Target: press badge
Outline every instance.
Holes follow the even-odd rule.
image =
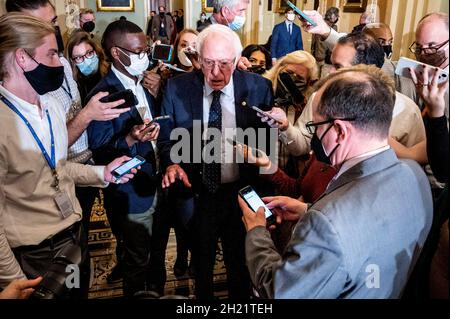
[[[54,196],[55,203],[56,203],[61,213],[63,218],[65,219],[72,215],[74,213],[74,209],[71,201],[69,197],[66,192],[58,191]]]

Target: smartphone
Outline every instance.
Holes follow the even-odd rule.
[[[163,62],[170,62],[172,58],[173,51],[173,47],[170,45],[163,44],[159,44],[154,46],[152,57],[153,60],[159,60]]]
[[[137,156],[123,164],[114,170],[112,171],[112,175],[116,178],[118,179],[127,174],[134,168],[138,167],[145,163],[146,161],[143,157],[139,156]]]
[[[301,10],[295,5],[292,2],[288,1],[287,0],[287,5],[291,8],[305,20],[310,24],[315,27],[318,25],[312,20]]]
[[[123,99],[126,101],[121,105],[117,106],[117,108],[127,108],[136,106],[139,103],[136,96],[134,94],[132,90],[128,89],[129,90],[125,90],[113,93],[107,96],[100,99],[100,102],[105,103],[113,102]]]
[[[260,207],[264,207],[267,224],[270,225],[275,223],[276,219],[271,210],[267,208],[267,207],[260,197],[258,195],[251,186],[247,186],[245,187],[239,191],[239,195],[248,205],[255,213]]]
[[[171,69],[178,72],[186,73],[188,72],[184,70],[179,68],[167,63],[164,63],[164,67],[165,66],[169,69]]]
[[[262,115],[267,117],[273,120],[278,123],[280,123],[280,121],[279,121],[267,113],[267,111],[264,111],[259,108],[256,106],[252,106],[251,108]]]
[[[246,69],[249,70],[247,71],[254,73],[259,74],[261,75],[265,73],[266,71],[265,67],[260,65],[255,65]]]
[[[154,124],[155,123],[157,123],[161,125],[163,122],[169,120],[171,118],[170,115],[164,115],[166,116],[162,116],[156,117],[151,121],[147,124],[146,123],[146,127],[148,127]]]
[[[411,78],[409,68],[416,70],[416,73],[421,71],[423,69],[421,65],[425,64],[405,57],[400,57],[395,70],[395,74],[396,74],[403,77]],[[442,83],[444,82],[448,79],[449,75],[447,71],[441,69],[442,71],[439,77],[438,82],[438,83]],[[436,67],[428,65],[429,67],[429,73],[428,75],[430,83],[432,81],[431,80],[434,76]]]

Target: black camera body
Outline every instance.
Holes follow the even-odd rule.
[[[52,263],[49,267],[40,284],[33,293],[30,298],[33,299],[59,299],[65,296],[70,290],[66,283],[67,278],[71,273],[67,271],[67,267],[71,265],[75,265],[79,266],[81,262],[82,256],[80,247],[76,245],[70,244],[62,249],[53,259]]]

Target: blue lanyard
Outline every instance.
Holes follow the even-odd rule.
[[[13,111],[22,119],[27,126],[32,135],[39,147],[41,151],[52,171],[56,170],[55,146],[55,145],[51,119],[47,109],[46,112],[47,118],[49,123],[51,139],[51,156],[49,156],[43,144],[37,135],[35,131],[29,122],[19,110],[8,100],[4,97],[0,95],[1,100]]]

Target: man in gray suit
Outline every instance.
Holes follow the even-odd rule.
[[[290,241],[283,255],[278,253],[267,229],[264,211],[261,207],[256,214],[239,198],[247,231],[246,242],[246,258],[252,281],[260,296],[266,298],[399,298],[409,277],[431,227],[432,215],[432,199],[428,180],[418,164],[412,161],[400,161],[388,145],[388,133],[392,117],[395,95],[390,78],[374,66],[358,66],[331,75],[319,90],[313,102],[313,121],[307,125],[313,135],[312,148],[319,160],[329,161],[338,169],[338,173],[319,200],[309,207],[299,201],[285,197],[263,198],[267,205],[277,216],[278,220],[298,220]]]

